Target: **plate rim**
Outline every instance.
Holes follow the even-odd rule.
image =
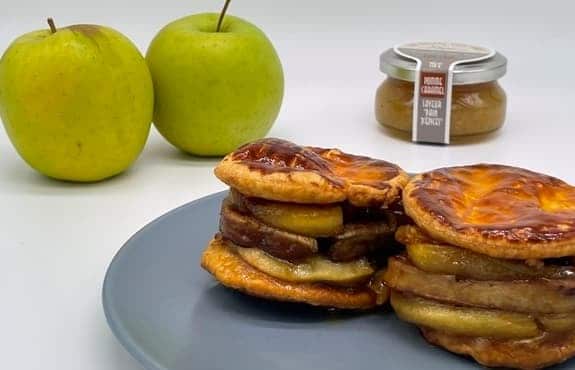
[[[114,335],[116,339],[131,356],[147,370],[172,370],[160,364],[138,345],[127,329],[122,325],[118,314],[113,307],[113,300],[110,290],[110,275],[118,262],[134,242],[140,235],[145,230],[162,221],[173,214],[178,212],[182,209],[216,198],[228,192],[228,190],[218,191],[196,199],[179,206],[168,211],[147,223],[139,229],[124,242],[120,248],[114,255],[106,270],[102,287],[101,298],[104,315],[108,326]]]

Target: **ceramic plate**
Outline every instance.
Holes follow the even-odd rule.
[[[335,312],[294,304],[271,302],[243,295],[218,285],[214,279],[198,265],[202,251],[217,229],[220,203],[226,193],[222,192],[195,201],[169,212],[146,226],[132,237],[119,251],[108,269],[103,288],[103,306],[109,325],[121,343],[146,369],[153,370],[292,370],[353,370],[476,369],[480,367],[471,361],[427,344],[413,326],[400,322],[389,309],[360,314]],[[575,369],[574,363],[560,367]]]

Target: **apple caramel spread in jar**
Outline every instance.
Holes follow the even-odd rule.
[[[383,126],[413,133],[413,141],[449,144],[449,137],[480,134],[496,130],[504,124],[506,110],[506,93],[497,81],[505,74],[507,62],[503,55],[489,49],[459,44],[443,43],[412,43],[386,50],[381,56],[380,69],[388,76],[377,89],[375,105],[376,120]]]

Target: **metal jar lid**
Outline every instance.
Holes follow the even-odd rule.
[[[457,85],[474,84],[494,81],[505,75],[507,67],[507,59],[501,54],[497,52],[488,59],[477,62],[471,62],[456,65],[453,73],[453,84]],[[380,59],[380,70],[390,77],[402,80],[413,82],[415,78],[416,62],[400,55],[395,52],[394,48],[390,48],[381,54]]]

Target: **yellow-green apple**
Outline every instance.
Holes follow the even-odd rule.
[[[0,115],[7,133],[17,151],[29,165],[45,175],[59,179],[73,181],[97,181],[121,173],[134,162],[143,148],[148,136],[153,114],[153,86],[149,70],[142,55],[129,39],[113,29],[95,25],[75,25],[57,29],[49,19],[50,29],[37,31],[26,34],[13,41],[0,60]]]
[[[242,19],[231,16],[224,16],[226,5],[221,14],[207,13],[193,15],[174,21],[163,28],[154,38],[147,52],[146,58],[153,78],[155,93],[155,106],[154,123],[159,132],[173,145],[188,153],[205,156],[224,155],[242,144],[265,136],[276,119],[280,109],[284,90],[283,70],[277,54],[271,42],[258,27]]]

